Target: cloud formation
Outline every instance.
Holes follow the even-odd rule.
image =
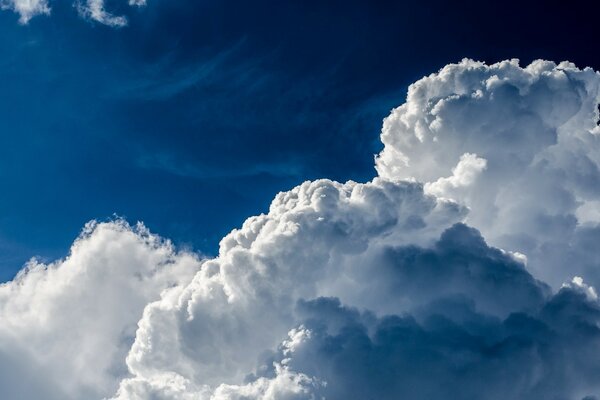
[[[122,27],[128,24],[126,16],[119,16],[112,14],[105,9],[105,0],[77,0],[74,4],[80,15],[84,18],[112,27]],[[0,0],[0,8],[6,10],[11,10],[19,14],[19,23],[26,24],[34,17],[40,15],[50,15],[51,9],[48,0]],[[128,5],[140,7],[146,5],[146,0],[129,0]]]
[[[386,146],[375,162],[380,176],[366,183],[317,180],[276,195],[267,214],[252,217],[222,240],[217,258],[203,259],[187,251],[176,251],[169,242],[122,221],[88,225],[66,259],[46,266],[33,261],[16,279],[0,287],[0,365],[2,394],[22,398],[111,398],[120,400],[167,399],[346,399],[350,398],[581,399],[599,395],[600,305],[595,288],[600,276],[595,246],[600,230],[595,214],[598,144],[599,75],[590,69],[580,70],[569,64],[538,61],[523,69],[513,60],[490,66],[465,59],[411,85],[407,101],[385,120],[381,138]],[[34,378],[26,385],[10,377],[23,371]]]
[[[478,228],[493,245],[527,254],[531,271],[556,287],[574,275],[585,275],[595,286],[600,284],[599,268],[600,258],[588,249],[585,238],[598,235],[600,195],[600,128],[598,124],[598,103],[600,99],[600,81],[598,73],[590,69],[579,70],[571,63],[534,62],[525,68],[520,67],[517,60],[505,61],[491,66],[465,59],[460,63],[447,66],[437,73],[424,78],[410,86],[406,103],[395,109],[384,121],[381,138],[386,147],[376,159],[378,174],[388,179],[413,179],[425,183],[426,192],[453,199],[471,209],[466,222]]]
[[[188,282],[196,271],[199,259],[191,254],[177,254],[170,243],[151,234],[141,225],[132,228],[121,220],[109,223],[89,223],[74,243],[68,258],[46,265],[33,260],[11,281],[0,286],[0,378],[2,398],[21,399],[37,398],[54,399],[102,398],[115,388],[126,370],[124,360],[135,335],[136,324],[146,304],[159,298],[161,291]]]
[[[50,7],[47,0],[0,0],[0,8],[4,10],[12,10],[20,15],[19,22],[26,25],[32,17],[45,14],[46,15],[50,14]]]

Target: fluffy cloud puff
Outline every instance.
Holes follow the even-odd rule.
[[[428,193],[453,199],[470,208],[467,222],[480,230],[493,245],[527,254],[530,269],[556,287],[572,276],[583,274],[595,285],[600,284],[600,257],[588,247],[590,238],[599,236],[600,208],[600,133],[598,109],[600,98],[600,75],[591,69],[580,70],[570,63],[534,62],[525,68],[520,67],[516,59],[491,65],[465,60],[458,64],[450,65],[410,86],[406,103],[397,108],[385,119],[381,136],[385,147],[376,160],[379,175],[388,179],[414,179],[424,183]]]
[[[33,260],[10,282],[0,285],[0,397],[8,399],[27,399],[31,398],[62,399],[101,398],[117,388],[119,380],[126,374],[125,357],[133,341],[137,323],[146,304],[159,298],[161,291],[189,282],[198,268],[199,260],[194,254],[175,253],[171,244],[151,234],[142,225],[132,228],[120,220],[112,223],[89,224],[74,244],[68,258],[46,265]]]
[[[0,366],[3,397],[72,399],[112,397],[119,400],[202,399],[206,400],[395,398],[528,399],[589,399],[599,395],[600,305],[593,284],[597,271],[594,244],[599,230],[593,218],[595,189],[588,188],[597,156],[598,74],[569,65],[537,62],[524,69],[513,61],[489,66],[464,60],[412,85],[405,105],[393,111],[385,122],[382,137],[386,147],[376,160],[380,177],[366,183],[310,181],[275,197],[267,214],[252,217],[222,240],[217,258],[204,260],[187,252],[178,252],[166,241],[120,221],[88,226],[66,259],[47,266],[33,262],[15,280],[0,287],[0,310],[4,324],[0,329]],[[568,275],[567,283],[547,285],[538,279]],[[541,268],[545,250],[554,258],[546,270]],[[13,377],[24,374],[34,377],[27,385]],[[504,251],[487,243],[480,231],[495,245],[504,243]]]
[[[191,284],[171,293],[146,308],[127,362],[136,378],[124,382],[119,398],[145,398],[138,393],[178,393],[163,396],[200,396],[223,383],[232,384],[242,382],[244,376],[253,371],[258,357],[264,352],[274,348],[299,320],[294,311],[299,300],[323,296],[335,296],[351,304],[363,303],[376,312],[390,309],[407,309],[415,301],[405,296],[396,296],[392,287],[365,294],[364,271],[392,244],[427,245],[437,238],[443,228],[462,218],[464,210],[454,204],[424,195],[420,184],[412,183],[392,183],[378,179],[368,184],[347,183],[343,184],[325,180],[306,183],[289,192],[280,194],[274,201],[268,214],[249,219],[240,230],[235,230],[222,241],[219,257],[206,262]],[[177,386],[183,392],[173,392]]]
[[[80,15],[85,18],[108,26],[117,27],[122,27],[127,25],[127,17],[114,15],[105,10],[105,0],[86,0],[84,1],[76,0],[75,5]],[[20,15],[19,22],[26,25],[32,18],[39,15],[50,15],[51,9],[48,0],[0,0],[0,8],[13,11]],[[128,0],[129,6],[136,6],[140,7],[146,5],[146,0]]]

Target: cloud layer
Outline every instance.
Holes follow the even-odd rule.
[[[3,397],[21,398],[208,399],[346,399],[350,398],[581,399],[599,395],[600,307],[594,286],[600,279],[594,245],[600,229],[596,212],[599,151],[598,104],[600,97],[600,76],[590,69],[580,70],[568,63],[538,61],[523,69],[514,60],[488,66],[465,59],[411,85],[406,102],[385,119],[381,138],[386,146],[375,162],[380,176],[367,183],[323,181],[307,182],[274,198],[268,213],[253,217],[222,239],[218,257],[208,260],[186,251],[179,251],[141,226],[131,227],[122,221],[88,225],[66,259],[47,265],[32,261],[16,279],[0,287],[0,368]],[[25,374],[31,377],[27,384],[12,376]]]

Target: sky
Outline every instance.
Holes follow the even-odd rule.
[[[373,155],[382,149],[378,137],[383,117],[403,101],[408,84],[464,56],[490,62],[517,57],[524,63],[541,58],[600,68],[600,55],[588,48],[595,35],[595,12],[581,12],[593,6],[593,2],[541,7],[523,2],[492,4],[472,1],[460,6],[445,2],[388,2],[336,1],[311,4],[302,1],[268,2],[211,1],[191,2],[148,1],[145,7],[132,7],[120,1],[108,1],[104,8],[115,16],[127,16],[127,26],[113,27],[81,14],[70,1],[50,1],[51,14],[33,16],[26,25],[18,23],[19,15],[7,9],[0,13],[0,86],[3,90],[0,99],[0,183],[4,190],[0,200],[0,280],[9,280],[32,255],[48,261],[65,256],[71,243],[86,222],[122,217],[133,223],[139,220],[179,244],[209,254],[216,254],[220,238],[251,215],[266,211],[273,195],[311,178],[363,181],[374,176]]]
[[[600,253],[600,55],[593,46],[598,8],[592,1],[563,4],[449,2],[265,2],[126,0],[0,0],[0,183],[4,189],[0,201],[0,398],[10,400],[345,400],[349,399],[600,400]]]

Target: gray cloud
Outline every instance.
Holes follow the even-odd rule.
[[[598,392],[600,386],[596,379],[600,364],[595,356],[600,349],[598,322],[600,310],[596,302],[591,302],[579,291],[565,288],[550,298],[538,309],[530,313],[514,312],[504,319],[478,312],[474,303],[461,298],[441,299],[413,315],[399,315],[376,318],[362,315],[356,310],[342,306],[337,299],[318,299],[303,305],[310,317],[302,324],[307,340],[298,347],[286,364],[290,368],[329,383],[315,387],[312,392],[316,398],[338,399],[357,398],[396,399],[452,398],[469,399],[576,399]],[[268,377],[273,371],[266,368]]]

